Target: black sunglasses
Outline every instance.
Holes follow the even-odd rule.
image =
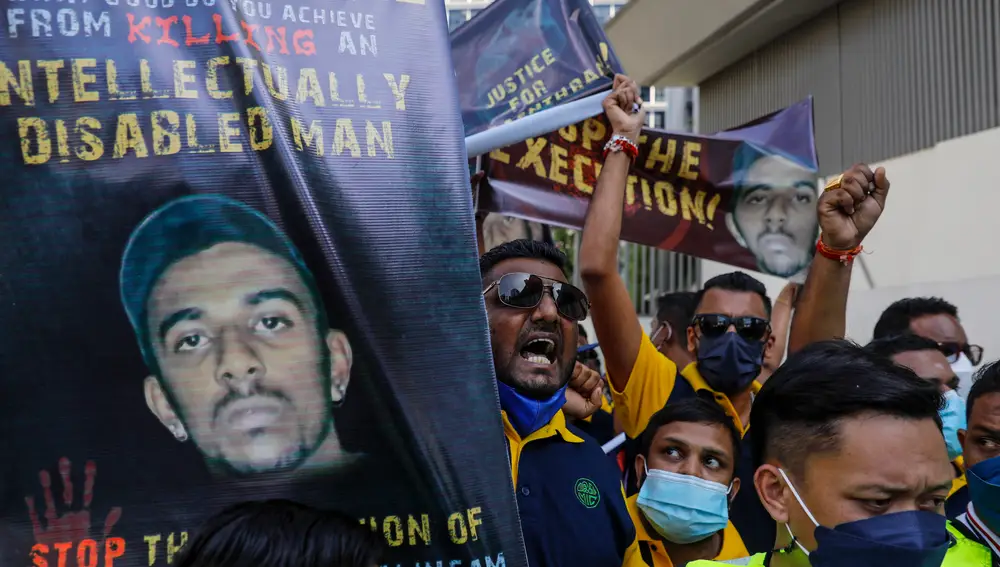
[[[538,306],[541,301],[546,289],[548,289],[556,305],[557,310],[561,316],[573,321],[581,321],[587,318],[590,304],[583,291],[569,284],[527,273],[508,273],[489,285],[483,292],[484,296],[496,286],[499,299],[503,305],[513,308],[524,309],[533,309]]]
[[[946,342],[944,343],[938,343],[939,350],[947,357],[948,361],[952,364],[958,361],[961,354],[965,354],[973,366],[978,365],[981,361],[983,353],[983,349],[980,345],[963,344],[952,342]]]
[[[764,319],[750,316],[738,317],[732,317],[720,314],[700,314],[693,317],[692,324],[698,327],[702,334],[710,338],[718,338],[728,331],[729,327],[733,326],[738,334],[745,339],[755,341],[763,340],[770,331],[770,323]]]

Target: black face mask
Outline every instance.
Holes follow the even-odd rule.
[[[751,341],[734,332],[726,332],[717,337],[702,335],[698,347],[697,368],[704,379],[713,390],[727,395],[731,395],[745,390],[759,374],[763,360],[764,340]]]

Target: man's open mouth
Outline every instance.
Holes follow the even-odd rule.
[[[553,340],[545,338],[537,338],[529,341],[523,346],[520,352],[521,357],[531,363],[542,365],[552,365],[555,361],[555,356],[556,344]]]

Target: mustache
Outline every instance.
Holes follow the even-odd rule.
[[[290,398],[282,392],[277,390],[264,389],[258,387],[248,394],[245,394],[231,390],[221,399],[217,402],[213,411],[213,422],[217,420],[219,416],[228,406],[237,401],[257,397],[263,397],[270,398],[289,403],[291,402]]]
[[[794,240],[794,238],[791,234],[784,230],[779,228],[778,230],[767,230],[758,236],[758,243],[764,238],[768,236],[775,235],[781,235]]]
[[[522,345],[530,334],[537,332],[542,333],[551,333],[556,335],[561,343],[563,339],[561,326],[558,321],[550,323],[548,322],[541,322],[522,329],[518,337],[517,345]]]

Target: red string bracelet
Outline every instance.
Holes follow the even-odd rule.
[[[846,265],[852,262],[856,256],[862,252],[863,248],[861,245],[849,250],[836,250],[829,247],[823,243],[822,238],[817,241],[816,248],[817,253],[828,259],[840,262]]]

